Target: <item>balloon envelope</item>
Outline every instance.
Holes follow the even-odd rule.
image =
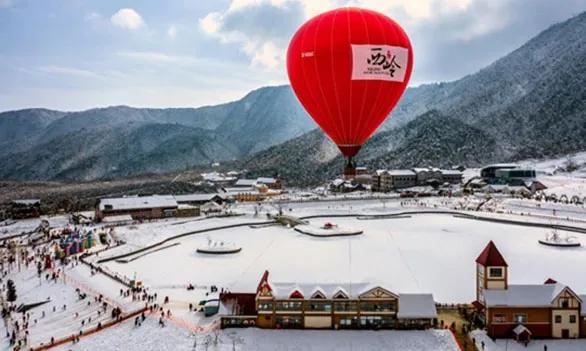
[[[377,12],[356,8],[340,8],[314,17],[301,26],[290,42],[287,54],[287,70],[292,87],[296,95],[306,110],[329,137],[336,143],[345,156],[354,156],[368,139],[387,117],[405,90],[411,75],[413,60],[411,43],[402,28],[390,18]]]

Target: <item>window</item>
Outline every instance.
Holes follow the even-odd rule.
[[[271,302],[260,302],[258,305],[258,310],[261,311],[272,311],[273,307],[273,303]]]
[[[493,317],[494,322],[497,323],[503,323],[507,321],[506,315],[504,314],[494,314]]]
[[[287,329],[288,328],[302,328],[303,324],[301,316],[278,316],[276,319],[276,324],[280,327]]]
[[[489,271],[489,277],[494,278],[501,278],[503,275],[503,269],[501,268],[490,268]]]
[[[576,316],[574,315],[570,315],[569,318],[570,323],[576,323]]]
[[[356,311],[357,309],[357,303],[352,301],[347,301],[349,302],[343,301],[345,302],[334,302],[334,310],[337,311]]]
[[[312,301],[310,302],[306,302],[306,304],[305,311],[314,312],[330,312],[331,310],[331,303],[329,302]]]
[[[563,298],[562,300],[561,298],[561,307],[564,308],[569,308],[569,300],[567,298]]]
[[[360,327],[365,328],[392,328],[395,326],[395,322],[394,318],[390,317],[380,316],[360,316]]]
[[[526,323],[527,321],[527,315],[525,314],[515,314],[514,317],[514,321],[517,323]]]
[[[390,301],[382,302],[367,302],[364,301],[360,302],[360,310],[362,311],[381,312],[392,312],[396,310],[396,302],[388,302]]]
[[[275,306],[276,310],[288,310],[301,311],[302,302],[300,301],[279,301],[275,303]]]
[[[560,315],[556,315],[555,318],[555,323],[561,323],[562,321],[562,316]]]

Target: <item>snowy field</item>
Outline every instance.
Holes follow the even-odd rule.
[[[84,351],[97,350],[108,351],[121,350],[130,351],[161,350],[192,351],[196,350],[225,351],[239,350],[246,351],[286,351],[299,350],[342,351],[377,350],[400,351],[457,351],[458,349],[451,334],[445,331],[328,331],[262,330],[258,329],[224,330],[218,333],[217,344],[215,334],[200,334],[196,336],[170,323],[164,328],[159,327],[154,318],[148,318],[141,327],[135,327],[132,322],[128,322],[116,328],[110,329],[96,335],[82,339],[79,343],[65,345],[56,350],[67,350]],[[206,348],[206,341],[210,344]]]
[[[498,339],[494,343],[483,331],[475,330],[470,335],[475,338],[478,350],[483,350],[481,342],[484,342],[484,351],[543,351],[547,345],[547,351],[582,351],[586,350],[586,339],[562,340],[554,340],[550,339],[546,340],[532,340],[526,348],[523,343],[518,343],[513,340],[503,339]]]
[[[102,304],[96,301],[94,298],[102,294],[110,309],[114,306],[119,307],[124,311],[134,310],[143,306],[137,302],[133,302],[130,298],[124,298],[116,293],[122,287],[113,281],[100,275],[90,275],[90,269],[83,265],[70,265],[65,268],[65,277],[61,276],[58,280],[46,279],[44,272],[39,278],[35,265],[31,264],[27,267],[22,263],[19,271],[15,266],[9,276],[15,281],[17,292],[17,299],[15,305],[36,303],[46,301],[48,302],[29,311],[29,346],[37,346],[42,343],[47,344],[51,337],[58,339],[91,327],[96,327],[97,323],[105,323],[111,320],[110,316],[102,310]],[[0,341],[0,350],[10,350],[6,337]],[[77,289],[89,295],[85,299],[80,299]],[[16,320],[20,320],[20,314],[15,312],[13,316]]]
[[[213,239],[233,242],[242,247],[241,253],[219,257],[197,254],[195,248],[206,243],[206,236],[198,235],[177,240],[180,245],[148,255],[126,264],[112,261],[103,264],[109,269],[131,277],[134,273],[150,287],[168,289],[169,295],[196,301],[200,292],[187,293],[184,288],[189,283],[200,286],[216,285],[235,291],[254,291],[264,270],[268,268],[274,281],[319,282],[365,282],[378,283],[397,293],[433,293],[437,302],[471,302],[474,298],[475,259],[489,241],[493,239],[509,263],[511,283],[539,283],[550,277],[567,284],[579,293],[586,292],[586,281],[576,267],[586,265],[586,248],[559,249],[541,246],[536,240],[543,238],[548,231],[544,229],[475,221],[446,215],[425,214],[399,219],[373,220],[360,220],[353,218],[327,218],[315,220],[317,224],[328,222],[364,230],[363,235],[353,237],[317,238],[306,236],[286,227],[274,226],[256,229],[245,227],[214,232],[209,235]],[[586,244],[586,237],[578,237],[580,241]]]
[[[197,329],[198,350],[206,350],[204,343],[216,334],[208,333],[217,317],[206,318],[188,310],[188,305],[205,299],[211,285],[237,292],[254,291],[264,270],[269,270],[273,282],[326,283],[375,283],[397,293],[432,293],[437,302],[468,303],[474,299],[475,259],[490,240],[494,241],[508,262],[510,283],[540,283],[550,277],[569,285],[579,294],[586,293],[586,282],[578,267],[586,266],[586,248],[558,249],[541,245],[536,242],[550,232],[546,229],[519,226],[457,218],[449,214],[419,214],[389,219],[358,219],[355,215],[374,215],[408,211],[449,210],[464,202],[474,208],[485,199],[482,195],[468,198],[383,199],[326,201],[280,204],[284,213],[297,217],[328,214],[332,216],[308,220],[311,226],[318,228],[329,222],[340,226],[364,231],[362,235],[347,237],[312,237],[280,225],[232,228],[197,234],[169,241],[164,245],[179,244],[154,252],[147,252],[128,263],[109,262],[101,264],[102,268],[128,278],[136,278],[158,294],[157,303],[168,295],[171,302],[164,307],[173,311],[173,318],[167,319],[165,329],[158,326],[156,317],[152,316],[140,327],[135,327],[132,320],[81,340],[78,344],[65,345],[60,350],[164,350],[193,350],[194,336],[192,331]],[[16,303],[28,303],[51,298],[51,302],[31,313],[35,325],[30,327],[30,341],[35,344],[76,332],[83,327],[79,320],[92,318],[92,325],[110,318],[98,315],[95,306],[85,307],[86,301],[80,301],[74,289],[80,288],[92,297],[102,293],[111,306],[120,306],[125,311],[134,310],[143,305],[119,294],[120,284],[101,274],[92,274],[90,268],[82,264],[66,268],[66,279],[51,283],[37,277],[33,266],[9,277],[15,280],[19,297]],[[457,350],[453,338],[444,331],[279,331],[246,329],[220,331],[218,345],[210,344],[209,350],[242,350]],[[114,228],[114,236],[128,243],[91,257],[91,261],[136,250],[176,235],[220,226],[267,221],[267,213],[276,214],[280,205],[247,203],[233,206],[232,211],[244,214],[238,217],[204,219],[204,217],[160,220]],[[465,211],[473,215],[546,223],[555,223],[586,227],[586,209],[582,206],[547,203],[530,200],[499,198],[484,209],[503,213]],[[207,244],[208,238],[234,243],[243,249],[239,253],[221,256],[198,254],[195,248]],[[586,342],[552,341],[548,350],[586,350]],[[9,225],[11,233],[35,229],[40,219],[15,222]],[[487,350],[514,350],[518,345],[498,343],[486,342]],[[49,219],[53,227],[67,226],[67,217],[62,216]],[[586,246],[586,235],[568,233],[582,243]],[[544,345],[534,341],[528,350],[541,350]],[[6,339],[1,339],[0,350],[9,350]],[[339,218],[334,215],[349,215],[354,217]],[[186,290],[189,284],[194,286],[194,290]],[[59,310],[66,303],[67,310]],[[39,315],[44,309],[46,317]]]
[[[64,215],[59,215],[55,216],[42,216],[39,218],[35,218],[22,220],[12,221],[0,222],[0,239],[3,237],[20,234],[33,231],[41,224],[41,220],[45,219],[49,221],[50,226],[53,228],[58,228],[67,226],[68,222],[68,216]]]

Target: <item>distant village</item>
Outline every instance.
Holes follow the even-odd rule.
[[[383,196],[395,194],[407,198],[433,196],[459,196],[476,193],[495,194],[499,193],[514,196],[566,203],[583,204],[586,200],[575,196],[569,197],[563,194],[544,194],[546,186],[536,180],[536,170],[512,164],[496,164],[483,167],[480,171],[465,177],[466,170],[463,166],[450,169],[442,169],[431,167],[422,167],[407,169],[380,169],[371,171],[364,167],[357,167],[355,175],[342,177],[333,180],[326,185],[309,190],[286,189],[284,180],[278,176],[270,177],[244,178],[239,171],[201,173],[202,183],[209,187],[215,188],[217,192],[203,193],[132,196],[98,199],[95,206],[95,220],[120,223],[126,221],[174,217],[188,217],[204,215],[226,215],[229,211],[230,204],[245,202],[284,202],[310,200],[318,200],[329,195],[355,193],[359,196]],[[42,213],[41,199],[14,199],[3,217],[18,219],[39,217]]]

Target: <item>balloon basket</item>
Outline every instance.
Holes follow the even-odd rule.
[[[352,157],[348,157],[347,160],[343,173],[344,177],[347,181],[349,179],[353,179],[356,175],[356,166],[354,162]]]

